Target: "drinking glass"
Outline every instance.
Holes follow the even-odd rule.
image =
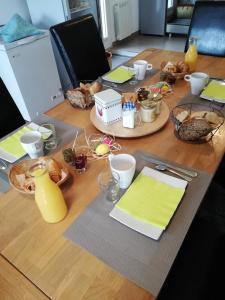
[[[77,172],[78,173],[82,173],[86,171],[87,167],[87,147],[85,146],[75,147],[75,154],[73,164]]]
[[[129,66],[127,67],[128,73],[131,77],[132,75],[132,78],[129,82],[130,85],[136,85],[138,82],[137,78],[137,74],[138,70],[135,70],[133,67]]]
[[[111,172],[111,170],[106,170],[108,171],[103,171],[99,174],[98,179],[98,183],[101,190],[105,196],[106,200],[113,203],[117,202],[119,199],[119,193],[120,189],[119,182],[119,174],[115,172]]]
[[[43,123],[45,124],[41,124],[40,128],[39,126],[39,131],[42,135],[42,137],[44,141],[44,147],[48,150],[56,149],[57,147],[57,140],[55,126],[53,124],[47,123]],[[46,133],[48,137],[46,139],[45,137]]]

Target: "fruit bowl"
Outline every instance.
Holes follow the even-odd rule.
[[[50,157],[40,157],[42,158],[25,160],[18,162],[19,163],[13,165],[10,170],[8,175],[11,186],[19,192],[32,195],[35,191],[35,187],[33,179],[29,174],[29,170],[31,166],[38,162],[43,160],[48,163],[48,162],[51,164],[47,165],[47,169],[49,173],[50,178],[58,185],[60,185],[68,179],[69,173],[66,167],[54,159]]]
[[[201,143],[208,142],[215,134],[219,128],[224,122],[224,117],[221,111],[215,108],[211,105],[207,105],[192,103],[188,103],[186,104],[182,104],[175,107],[172,111],[170,117],[175,126],[174,132],[176,137],[184,141],[192,143]]]

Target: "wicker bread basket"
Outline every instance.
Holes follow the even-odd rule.
[[[24,160],[12,166],[9,172],[8,178],[9,178],[10,185],[19,192],[29,195],[27,194],[33,195],[35,191],[32,191],[24,189],[21,183],[20,178],[26,176],[26,178],[32,178],[28,176],[28,171],[32,165],[39,161],[37,160],[39,159],[32,159],[28,160]],[[57,163],[60,169],[61,173],[61,179],[55,184],[60,185],[66,181],[69,175],[68,169],[63,165],[57,161]]]

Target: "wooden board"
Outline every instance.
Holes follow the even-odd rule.
[[[157,131],[163,127],[166,123],[168,120],[170,112],[168,106],[163,100],[161,106],[161,111],[160,113],[154,122],[148,123],[141,122],[141,124],[137,126],[133,129],[128,128],[124,128],[122,125],[122,120],[111,124],[105,124],[96,117],[95,105],[92,109],[90,115],[90,119],[94,126],[100,131],[106,134],[112,135],[116,137],[127,138],[132,138],[144,136],[151,134]]]
[[[61,186],[64,196],[69,208],[68,214],[64,220],[56,224],[48,224],[43,221],[34,201],[30,201],[30,197],[12,189],[1,195],[0,208],[0,251],[13,266],[37,286],[51,299],[68,299],[85,300],[89,299],[126,300],[154,300],[154,296],[132,282],[80,247],[73,244],[63,237],[63,233],[71,224],[86,208],[99,193],[99,189],[96,178],[101,171],[108,169],[108,162],[104,158],[89,163],[88,170],[81,175],[77,174],[72,167],[68,166],[71,171],[71,178]],[[146,152],[188,167],[198,169],[214,175],[222,159],[225,149],[225,124],[221,126],[211,142],[199,145],[186,143],[177,139],[173,134],[174,126],[171,121],[160,132],[142,138],[126,139],[120,139],[120,143],[124,152],[131,154],[140,149]],[[93,126],[90,120],[90,109],[73,108],[67,100],[48,111],[47,115],[58,120],[77,127],[84,128],[88,133],[97,131]],[[160,69],[161,61],[179,61],[184,59],[184,53],[155,49],[148,49],[131,59],[130,63],[139,59],[146,60],[154,65],[155,69]],[[224,58],[204,55],[198,55],[197,71],[201,71],[216,77],[225,78]],[[190,92],[190,85],[186,81],[178,80],[174,86],[174,92],[166,96],[166,101],[170,109],[177,105],[180,100]],[[171,266],[174,260],[165,255],[156,266],[160,271],[165,265]],[[159,73],[147,80],[143,85],[154,84],[160,80]],[[166,249],[175,259],[180,247],[176,243],[176,250]],[[53,155],[59,161],[63,160],[62,151],[60,150]],[[21,299],[19,290],[13,289],[16,299]],[[73,143],[74,138],[65,146],[70,147]],[[157,281],[157,276],[148,280]],[[15,282],[22,287],[16,277]],[[25,299],[33,299],[29,296]],[[175,232],[171,232],[172,237]],[[0,298],[4,298],[4,293]],[[35,297],[39,300],[40,296]],[[2,266],[0,262],[0,270]]]

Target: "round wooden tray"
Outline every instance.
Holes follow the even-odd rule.
[[[163,127],[166,123],[168,120],[170,112],[168,106],[163,100],[161,106],[161,111],[155,121],[150,123],[146,123],[142,122],[141,124],[137,126],[133,129],[125,128],[122,125],[122,120],[111,124],[106,125],[96,117],[95,105],[92,109],[90,115],[90,119],[94,126],[100,131],[106,134],[112,135],[116,137],[126,138],[130,138],[139,137],[151,134],[157,131]]]

